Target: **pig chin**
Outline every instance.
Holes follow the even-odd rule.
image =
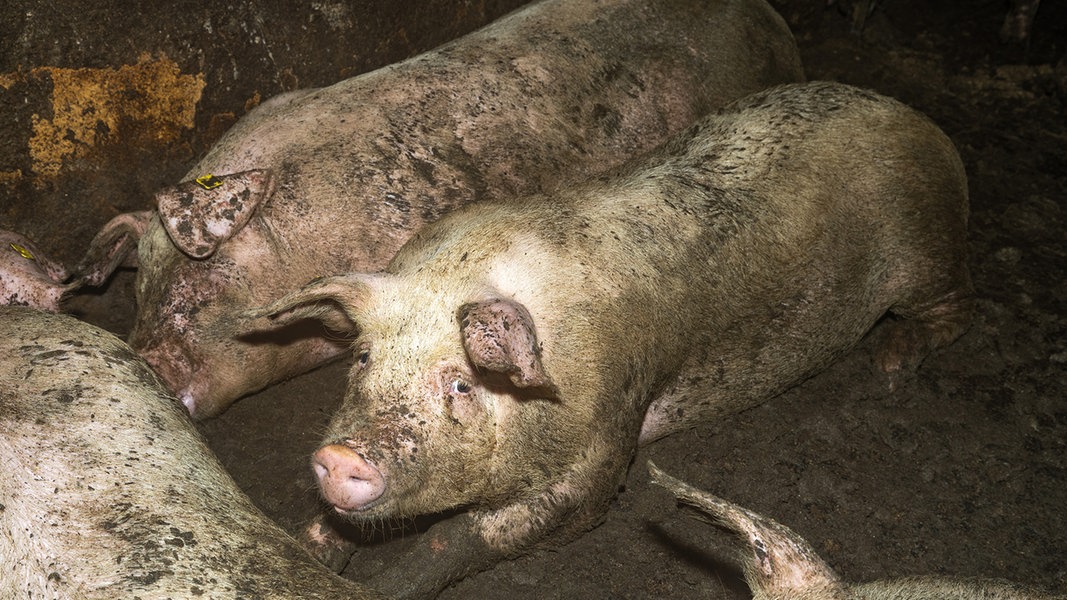
[[[168,389],[176,395],[189,411],[193,415],[195,403],[191,397],[188,384],[192,370],[188,358],[181,353],[161,347],[150,348],[139,347],[135,342],[130,344],[138,354],[142,357],[163,381]]]
[[[179,348],[163,346],[144,349],[134,347],[138,352],[164,382],[169,390],[179,399],[193,418],[201,419],[213,416],[221,411],[214,409],[215,404],[210,401],[211,383],[193,365],[198,360]]]

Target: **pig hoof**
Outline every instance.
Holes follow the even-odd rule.
[[[364,509],[381,496],[385,489],[385,481],[381,472],[352,448],[343,444],[330,444],[319,449],[313,456],[313,467],[318,478],[323,495],[339,512],[344,512]]]
[[[892,377],[916,369],[930,349],[928,343],[928,336],[921,326],[911,321],[900,321],[887,324],[885,332],[877,358],[878,365],[883,372]]]
[[[973,316],[973,297],[968,293],[963,292],[949,295],[920,313],[899,320],[886,323],[878,356],[878,363],[882,371],[892,376],[897,374],[916,370],[929,353],[954,341],[969,327]]]
[[[357,547],[356,543],[347,538],[322,516],[315,519],[304,531],[299,540],[304,549],[314,558],[335,573],[341,573],[348,564]]]

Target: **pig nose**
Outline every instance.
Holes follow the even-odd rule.
[[[352,448],[343,444],[331,444],[321,447],[313,456],[313,465],[323,495],[336,509],[347,511],[362,509],[381,496],[385,488],[385,481],[381,472]]]

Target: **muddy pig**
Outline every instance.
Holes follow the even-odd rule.
[[[665,473],[649,461],[648,466],[652,482],[665,488],[677,498],[708,516],[711,521],[742,539],[745,545],[741,555],[742,570],[755,600],[1057,600],[1065,600],[1064,596],[1050,596],[1014,583],[997,580],[942,577],[913,577],[859,584],[847,584],[824,562],[807,542],[793,531],[775,521],[697,489]]]
[[[18,233],[0,229],[0,305],[28,306],[55,312],[60,309],[60,302],[74,285],[65,283],[71,275],[64,265],[44,255],[32,241]]]
[[[855,344],[889,310],[880,366],[891,373],[917,364],[930,350],[953,341],[970,322],[973,300],[966,260],[967,185],[960,159],[948,138],[928,119],[893,100],[841,84],[820,83],[772,88],[709,116],[651,154],[605,177],[558,192],[554,198],[476,205],[449,215],[416,234],[381,275],[347,274],[321,279],[249,316],[249,328],[265,327],[268,314],[280,325],[310,316],[357,335],[348,393],[313,460],[323,495],[342,516],[360,522],[463,508],[469,511],[431,527],[409,564],[372,580],[383,588],[404,593],[405,577],[418,564],[424,592],[500,558],[567,539],[597,523],[614,495],[638,444],[770,398],[817,371]]]
[[[147,225],[138,247],[137,316],[129,342],[159,372],[196,418],[217,414],[238,397],[337,357],[348,346],[326,332],[303,323],[268,336],[238,338],[234,325],[240,312],[270,301],[321,274],[380,271],[413,231],[460,205],[487,197],[510,197],[544,191],[620,163],[691,124],[702,112],[772,84],[803,79],[795,44],[783,20],[762,0],[548,0],[530,5],[477,32],[415,58],[317,90],[293,92],[267,102],[241,120],[188,174],[189,181],[157,193],[157,210],[150,223],[126,215],[98,235],[80,272],[82,281],[99,285]]]
[[[195,429],[184,410],[141,359],[113,335],[72,318],[22,307],[1,307],[0,316],[0,456],[0,598],[274,598],[371,599],[379,596],[328,571],[303,551],[295,541],[259,511],[228,476]]]

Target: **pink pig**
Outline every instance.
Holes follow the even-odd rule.
[[[316,275],[379,271],[414,232],[451,210],[476,200],[511,197],[552,190],[606,169],[663,141],[708,111],[769,85],[804,79],[795,43],[782,18],[763,0],[603,0],[546,0],[529,5],[474,33],[414,58],[323,88],[288,93],[264,103],[234,126],[188,174],[188,181],[157,193],[157,211],[122,216],[99,233],[78,273],[82,282],[101,285],[126,255],[136,250],[138,314],[128,342],[153,366],[196,418],[217,414],[241,396],[310,369],[347,351],[348,342],[311,321],[295,323],[281,331],[243,337],[237,327],[239,313],[293,290]]]

